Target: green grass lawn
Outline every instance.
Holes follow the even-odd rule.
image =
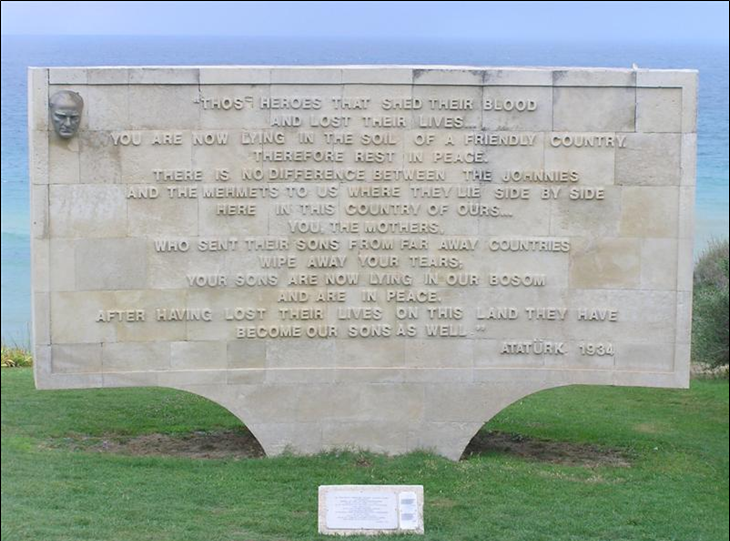
[[[82,436],[111,437],[240,428],[240,422],[220,407],[196,396],[164,389],[128,389],[65,391],[35,391],[30,368],[2,369],[2,540],[271,541],[317,539],[317,486],[323,484],[424,484],[426,536],[413,536],[421,540],[462,541],[649,540],[718,541],[728,538],[728,381],[694,381],[690,390],[572,387],[542,392],[511,406],[484,428],[565,442],[586,443],[618,449],[630,457],[631,467],[558,465],[497,453],[475,456],[457,463],[423,453],[394,458],[358,453],[335,453],[311,457],[284,457],[272,459],[217,460],[126,456],[80,450],[63,442],[78,441]]]

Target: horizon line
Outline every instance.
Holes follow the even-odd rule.
[[[55,38],[77,38],[81,37],[112,38],[217,38],[267,39],[276,40],[284,39],[295,40],[308,40],[357,41],[361,40],[372,41],[401,41],[405,42],[417,40],[430,41],[501,43],[509,44],[522,43],[551,43],[562,44],[579,43],[612,44],[620,43],[633,44],[639,43],[648,44],[705,44],[728,45],[730,41],[726,39],[698,38],[691,39],[661,38],[648,39],[634,38],[630,39],[624,38],[614,40],[603,38],[592,39],[570,38],[559,39],[545,38],[523,38],[513,39],[481,37],[465,37],[457,36],[445,38],[425,35],[411,36],[378,36],[354,35],[342,36],[320,35],[254,35],[232,34],[48,34],[34,33],[28,34],[0,33],[0,37]]]

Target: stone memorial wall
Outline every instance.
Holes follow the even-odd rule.
[[[697,72],[630,69],[403,67],[230,67],[32,68],[29,73],[29,108],[35,367],[38,388],[165,386],[200,394],[228,408],[249,427],[269,455],[347,447],[394,453],[426,448],[455,459],[485,421],[516,400],[543,389],[570,384],[594,384],[687,387],[689,376]]]

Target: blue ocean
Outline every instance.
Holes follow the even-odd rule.
[[[710,238],[728,236],[728,49],[726,45],[613,43],[500,43],[464,41],[435,41],[291,40],[231,37],[32,37],[2,36],[2,166],[1,170],[2,294],[1,335],[4,342],[28,344],[30,313],[29,194],[28,185],[26,122],[26,70],[28,66],[123,65],[288,64],[431,64],[543,66],[586,66],[629,67],[634,63],[645,68],[691,68],[700,70],[698,142],[698,180],[696,208],[696,245],[700,250]]]

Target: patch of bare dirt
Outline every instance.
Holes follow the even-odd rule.
[[[372,462],[369,458],[362,456],[360,456],[355,459],[355,465],[359,467],[362,467],[367,468],[372,467]]]
[[[602,466],[627,467],[631,465],[629,458],[625,452],[620,450],[593,445],[547,440],[514,434],[492,431],[477,434],[471,441],[464,452],[462,459],[490,453],[501,453],[520,457],[525,459],[564,465],[592,467]]]
[[[172,435],[155,433],[128,438],[115,437],[99,438],[84,437],[81,441],[77,440],[72,447],[88,451],[137,456],[166,456],[202,459],[235,459],[258,458],[266,456],[258,441],[250,432],[240,431],[221,431],[205,432],[201,431],[177,435]]]
[[[176,435],[154,433],[130,438],[121,436],[93,437],[80,435],[55,441],[50,446],[78,450],[134,456],[160,456],[202,459],[243,459],[264,457],[265,453],[259,443],[250,432],[229,430],[225,431],[202,431]],[[631,465],[627,454],[620,450],[592,445],[539,439],[520,435],[493,431],[481,433],[474,437],[465,450],[462,459],[496,452],[532,460],[556,464],[591,467],[602,466],[627,467]],[[368,458],[357,458],[356,466],[368,467],[372,465]]]

